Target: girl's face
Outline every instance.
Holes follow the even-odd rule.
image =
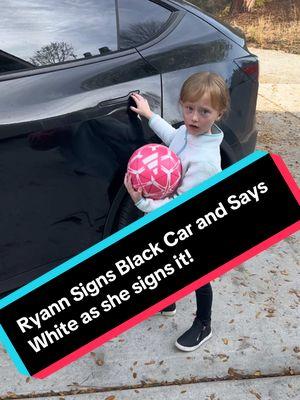
[[[223,113],[217,110],[212,107],[210,97],[208,94],[204,94],[201,99],[196,102],[192,102],[186,101],[181,103],[183,109],[183,113],[184,121],[189,133],[195,136],[200,135],[206,133],[211,133],[211,128],[215,121],[219,119]]]

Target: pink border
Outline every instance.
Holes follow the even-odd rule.
[[[300,204],[300,190],[297,185],[296,181],[293,178],[290,172],[285,164],[283,160],[279,155],[275,154],[270,154],[273,160],[288,186],[299,204]]]
[[[292,234],[296,232],[300,229],[300,221],[297,222],[255,246],[206,275],[202,277],[180,290],[135,316],[120,325],[68,355],[32,376],[36,378],[42,379],[62,368],[89,352],[134,326],[158,312],[165,307],[173,303],[186,296],[195,290],[234,268]],[[273,160],[299,204],[300,202],[300,191],[297,185],[281,157],[275,154],[270,154]]]
[[[53,373],[59,369],[67,365],[111,339],[129,329],[158,312],[163,308],[187,295],[198,288],[213,280],[261,252],[299,230],[300,228],[300,221],[292,225],[257,245],[211,272],[168,297],[113,329],[65,357],[46,368],[33,375],[36,378],[42,379]]]

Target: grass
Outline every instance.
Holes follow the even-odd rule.
[[[234,15],[230,15],[230,0],[187,0],[192,3],[226,21],[231,25],[242,29],[246,36],[248,45],[269,49],[281,50],[292,53],[300,54],[300,0],[256,0],[256,5],[253,11],[246,13],[239,13]]]
[[[256,7],[251,13],[241,13],[234,15],[228,15],[228,8],[223,11],[219,16],[227,22],[234,26],[238,27],[243,30],[246,36],[248,45],[269,49],[281,50],[292,53],[300,54],[300,0],[270,0],[260,7]]]

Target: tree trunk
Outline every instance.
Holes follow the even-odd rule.
[[[231,3],[230,9],[230,13],[231,13],[250,12],[253,8],[255,3],[255,0],[232,0]]]

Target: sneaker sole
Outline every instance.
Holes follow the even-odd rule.
[[[172,311],[162,311],[161,310],[160,315],[165,316],[170,316],[170,317],[175,315],[176,314],[176,310]]]
[[[198,348],[204,343],[212,337],[212,331],[208,336],[203,339],[198,345],[192,347],[188,347],[181,345],[176,341],[175,344],[176,347],[181,350],[187,352],[196,350]]]

